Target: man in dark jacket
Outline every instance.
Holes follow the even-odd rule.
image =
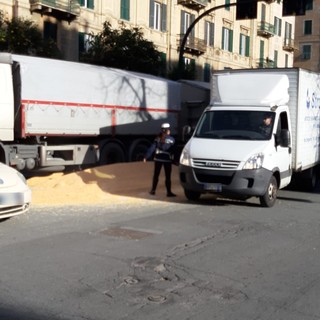
[[[144,160],[145,163],[154,153],[154,171],[151,191],[150,192],[151,195],[155,195],[156,190],[162,166],[164,167],[165,173],[165,183],[168,197],[173,197],[177,196],[171,191],[171,179],[172,163],[172,159],[174,151],[175,140],[170,134],[170,124],[164,123],[161,127],[161,131],[159,135],[155,139],[153,143],[147,151]]]

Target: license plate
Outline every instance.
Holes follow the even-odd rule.
[[[222,185],[217,183],[205,183],[204,185],[204,189],[208,191],[221,192],[222,192]]]

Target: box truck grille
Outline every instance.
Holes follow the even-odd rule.
[[[229,185],[232,181],[235,171],[229,170],[231,171],[220,171],[214,170],[216,171],[211,171],[200,169],[194,169],[194,173],[195,175],[197,180],[201,183],[220,183],[225,185]]]
[[[206,159],[194,159],[196,158],[192,159],[192,166],[195,168],[202,168],[211,169],[209,168],[216,169],[233,169],[231,170],[237,169],[240,163],[239,161],[220,160]]]

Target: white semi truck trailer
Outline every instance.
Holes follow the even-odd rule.
[[[0,161],[23,171],[40,169],[51,170],[58,170],[70,165],[88,165],[140,160],[163,122],[170,122],[173,135],[178,133],[181,123],[181,106],[185,104],[181,98],[184,84],[149,75],[79,63],[4,53],[0,53]],[[188,98],[192,101],[198,101],[203,93],[194,88],[195,95]]]
[[[306,70],[291,68],[293,69],[275,69],[233,70],[217,72],[212,77],[212,91],[211,104],[203,113],[192,136],[184,148],[180,160],[180,180],[187,198],[193,200],[198,199],[203,193],[215,193],[224,196],[246,198],[255,196],[260,198],[261,206],[272,207],[276,201],[278,189],[288,186],[294,176],[300,185],[310,188],[315,186],[318,178],[320,158],[320,75]],[[267,116],[272,123],[266,131],[263,121]]]

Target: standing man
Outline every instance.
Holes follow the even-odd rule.
[[[170,123],[164,123],[161,127],[161,131],[159,135],[155,139],[153,143],[147,151],[144,160],[145,163],[154,153],[154,171],[151,191],[150,192],[151,195],[155,195],[156,190],[162,166],[164,167],[165,175],[165,184],[167,191],[167,197],[173,197],[177,196],[171,191],[171,179],[172,163],[172,159],[174,151],[175,140],[170,134]]]

